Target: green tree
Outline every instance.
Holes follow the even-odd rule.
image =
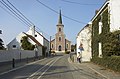
[[[73,53],[76,48],[76,45],[71,45],[71,50]]]
[[[22,43],[21,47],[25,50],[34,50],[35,46],[31,44],[28,40],[28,38],[29,37],[26,36],[22,37],[22,39],[21,43]]]
[[[3,45],[4,45],[3,42],[3,41],[0,37],[0,50],[1,50],[5,49]]]

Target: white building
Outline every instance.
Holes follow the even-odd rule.
[[[113,32],[117,30],[120,30],[120,0],[107,0],[98,11],[94,17],[93,17],[91,21],[92,21],[93,33],[93,37],[95,37],[95,33],[96,34],[100,35],[102,32],[106,32],[104,31],[104,27],[106,27],[107,26],[105,23],[104,25],[103,18],[105,17],[107,18],[106,22],[108,22],[108,26],[107,30],[108,28],[108,31]],[[103,42],[99,41],[98,46],[98,51],[95,52],[98,52],[98,56],[101,57],[102,55],[102,43]],[[97,20],[98,22],[98,32],[97,34],[94,28],[95,27],[97,26],[94,26],[94,24]],[[105,12],[107,12],[106,16],[105,15],[104,17]],[[100,20],[99,18],[100,16]]]
[[[40,33],[35,30],[35,26],[32,27],[30,27],[29,31],[25,32],[27,33],[23,32],[22,32],[11,41],[7,46],[8,50],[18,49],[21,50],[22,49],[21,46],[21,41],[23,36],[27,36],[29,40],[28,41],[32,44],[36,46],[37,46],[35,50],[39,51],[41,54],[42,56],[44,52],[45,55],[49,53],[49,41],[41,34],[43,33]],[[44,51],[42,50],[45,49]]]
[[[85,62],[90,61],[91,57],[91,24],[87,24],[78,34],[76,39],[77,45],[76,47],[77,51],[77,56],[79,51],[80,53],[79,47],[81,43],[83,45],[83,49],[84,49],[82,52],[82,62]]]

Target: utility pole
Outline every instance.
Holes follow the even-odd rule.
[[[50,36],[50,50],[49,54],[51,55],[51,37],[53,36]]]
[[[2,34],[2,30],[0,30],[0,34]]]

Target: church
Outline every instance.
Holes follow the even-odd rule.
[[[64,25],[62,23],[62,18],[61,9],[59,13],[58,24],[56,25],[57,29],[57,33],[55,34],[55,38],[52,40],[51,41],[50,45],[51,43],[51,51],[53,52],[57,52],[55,53],[59,52],[62,53],[67,52],[71,52],[71,40],[70,42],[67,38],[66,40],[66,35],[64,33]]]

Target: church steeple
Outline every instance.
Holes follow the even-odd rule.
[[[60,9],[59,17],[58,24],[62,24],[62,18],[61,11]]]

